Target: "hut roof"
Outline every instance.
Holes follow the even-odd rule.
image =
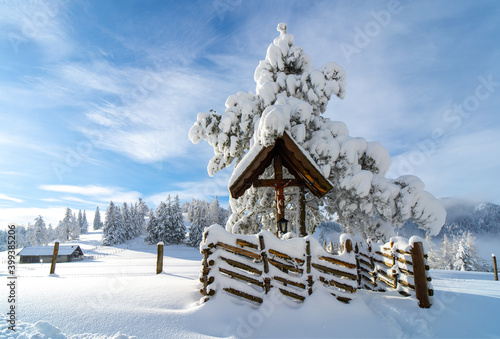
[[[53,246],[32,246],[28,247],[24,247],[18,254],[20,256],[48,256],[52,255],[54,250]],[[81,250],[80,246],[76,245],[70,245],[72,246],[65,245],[67,246],[60,246],[58,251],[58,255],[71,255],[76,253],[78,255],[83,255],[83,251]]]
[[[299,179],[299,182],[309,188],[313,194],[319,197],[324,196],[327,192],[333,188],[332,183],[327,179],[314,161],[306,151],[285,131],[281,137],[277,138],[274,144],[267,147],[257,144],[250,150],[237,166],[230,180],[229,189],[232,197],[236,199],[240,197],[258,178],[272,162],[275,156],[278,154],[282,157],[283,164],[295,178]]]

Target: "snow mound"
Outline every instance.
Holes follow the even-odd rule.
[[[138,339],[134,336],[129,336],[118,332],[113,335],[90,333],[68,335],[64,334],[61,330],[50,323],[46,321],[38,321],[34,324],[20,321],[17,321],[15,328],[15,332],[8,328],[7,316],[0,315],[1,322],[0,329],[0,337],[5,338],[15,338],[46,339]]]

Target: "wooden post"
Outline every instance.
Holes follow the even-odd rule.
[[[158,242],[157,257],[156,274],[159,274],[163,272],[163,250],[164,244],[165,243],[161,242],[159,244]]]
[[[498,275],[497,264],[496,257],[493,253],[492,255],[493,262],[494,272],[495,281],[498,281]]]
[[[52,259],[50,271],[50,274],[54,274],[55,272],[57,258],[58,254],[59,246],[59,242],[55,242],[54,247]]]
[[[278,221],[285,218],[284,192],[284,187],[282,184],[278,184],[275,188],[275,197],[276,219],[276,223],[278,230],[277,235],[281,231],[279,230]],[[274,158],[274,179],[278,180],[282,179],[283,170],[282,165],[282,161],[281,157],[278,153]]]
[[[352,241],[350,239],[346,239],[348,240],[346,241],[344,247],[345,245],[345,251],[346,249],[347,253],[351,253],[353,250]]]
[[[421,242],[415,242],[411,251],[412,260],[413,264],[414,280],[416,296],[419,301],[419,306],[422,308],[430,308],[429,294],[427,282],[424,253],[423,246]]]
[[[307,236],[306,221],[306,199],[305,197],[306,191],[304,187],[299,187],[299,218],[299,224],[298,235],[299,237],[303,237]]]
[[[307,279],[308,293],[310,295],[312,294],[313,278],[311,274],[311,259],[310,242],[308,239],[306,242],[305,253],[306,251],[306,273],[309,274]]]

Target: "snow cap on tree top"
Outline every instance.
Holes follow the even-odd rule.
[[[279,23],[277,27],[277,30],[282,34],[287,34],[287,24],[285,23]]]

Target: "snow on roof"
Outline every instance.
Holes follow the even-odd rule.
[[[254,145],[243,158],[238,164],[235,168],[229,181],[229,183],[228,187],[232,187],[236,180],[237,180],[260,153],[265,147],[259,143],[255,143]]]
[[[34,246],[30,247],[25,247],[17,254],[20,256],[48,256],[52,255],[54,250],[53,246]],[[58,251],[58,255],[72,255],[76,250],[82,254],[84,253],[78,245],[72,245],[70,246],[60,246]]]

